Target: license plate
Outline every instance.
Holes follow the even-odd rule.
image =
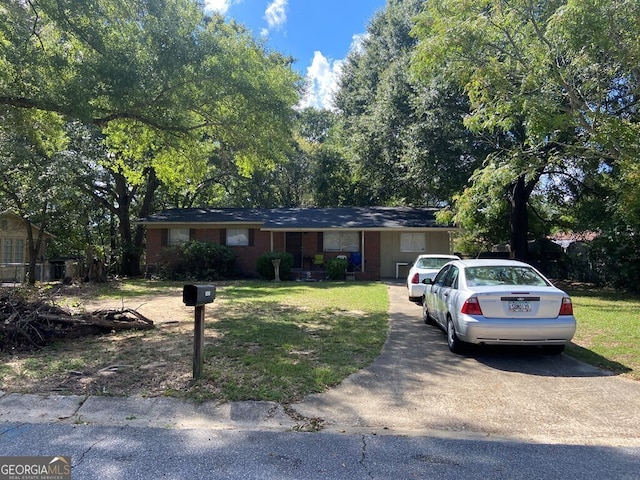
[[[509,302],[509,312],[519,313],[524,312],[530,312],[531,310],[531,306],[529,302],[527,301],[513,301]]]

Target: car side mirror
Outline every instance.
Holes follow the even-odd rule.
[[[428,278],[423,279],[421,283],[426,284],[424,285],[429,285],[433,284],[433,279],[426,277]]]

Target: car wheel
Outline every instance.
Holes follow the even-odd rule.
[[[462,353],[464,347],[464,343],[458,337],[455,331],[454,325],[452,319],[449,317],[447,320],[447,338],[448,346],[451,352],[456,353]]]
[[[422,309],[423,319],[424,323],[430,325],[434,324],[434,322],[429,314],[426,299],[426,297],[422,297]]]
[[[564,350],[565,349],[565,345],[547,345],[542,347],[545,353],[552,355],[557,355],[561,354]]]

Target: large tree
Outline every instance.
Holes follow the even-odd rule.
[[[479,210],[489,215],[499,207],[496,197],[510,202],[511,250],[518,259],[527,257],[528,204],[536,190],[569,184],[577,186],[597,172],[608,172],[620,179],[619,201],[611,213],[621,212],[638,201],[637,189],[640,127],[638,113],[639,88],[640,2],[604,0],[511,0],[487,0],[472,2],[457,0],[433,0],[426,3],[415,30],[420,42],[414,65],[426,82],[443,75],[455,80],[469,97],[472,109],[465,123],[475,131],[487,133],[502,141],[496,143],[497,154],[490,156],[482,169],[475,174],[473,183],[459,198],[457,205],[460,220],[474,219]]]
[[[63,122],[59,115],[40,111],[31,110],[6,112],[0,113],[0,192],[0,210],[11,210],[23,219],[27,234],[27,243],[28,263],[27,276],[29,283],[34,284],[36,280],[36,266],[44,249],[45,233],[51,225],[50,219],[60,207],[59,199],[69,199],[74,197],[73,180],[75,172],[73,160],[66,150],[67,141],[62,132]]]
[[[417,0],[390,0],[386,8],[374,17],[360,46],[349,55],[344,66],[335,102],[342,119],[344,141],[354,174],[356,201],[361,204],[393,204],[440,205],[449,201],[454,193],[461,188],[485,152],[477,152],[483,148],[461,121],[468,110],[467,99],[454,83],[442,76],[428,83],[414,82],[409,66],[417,41],[411,34],[414,16],[420,12],[424,2]]]
[[[233,164],[248,173],[257,165],[274,165],[283,157],[282,150],[289,145],[292,107],[297,101],[298,76],[292,71],[289,59],[267,49],[238,24],[225,23],[221,17],[204,15],[201,4],[191,0],[9,0],[0,7],[0,104],[13,109],[53,112],[98,128],[106,139],[109,152],[96,163],[110,173],[111,195],[92,190],[118,216],[122,238],[124,273],[138,274],[142,242],[142,227],[128,227],[131,218],[145,213],[159,183],[198,186],[218,151],[230,152]]]

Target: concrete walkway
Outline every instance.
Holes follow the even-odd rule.
[[[548,356],[535,349],[477,349],[462,357],[449,352],[444,334],[435,327],[422,323],[420,307],[408,301],[405,285],[391,283],[387,286],[391,301],[389,335],[382,353],[371,366],[347,378],[341,385],[322,394],[311,395],[301,402],[287,407],[271,402],[208,403],[197,405],[174,398],[50,396],[7,394],[0,393],[0,422],[81,424],[146,427],[234,429],[283,431],[322,428],[327,431],[464,438],[509,439],[530,442],[583,445],[640,446],[640,383],[616,377],[564,355]]]

